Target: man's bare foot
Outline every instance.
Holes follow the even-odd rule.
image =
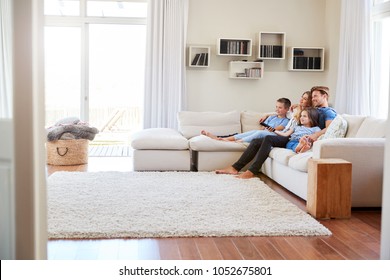
[[[204,130],[203,131],[202,129],[201,134],[209,137],[213,139],[218,140],[219,138],[211,133]]]
[[[255,177],[255,175],[250,171],[248,170],[234,177],[241,179],[250,179]]]
[[[231,166],[228,167],[223,169],[217,170],[215,170],[215,173],[218,174],[226,174],[237,175],[238,173],[238,171],[234,168]]]

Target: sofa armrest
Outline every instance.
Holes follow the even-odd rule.
[[[341,158],[350,161],[356,161],[356,160],[364,162],[368,164],[371,160],[377,162],[379,161],[382,166],[383,164],[384,156],[385,138],[335,138],[331,139],[327,139],[316,141],[313,146],[313,158]]]
[[[381,206],[382,195],[383,175],[385,138],[335,138],[316,141],[313,146],[313,159],[324,158],[340,158],[348,161],[352,163],[352,205],[360,207],[376,207]]]

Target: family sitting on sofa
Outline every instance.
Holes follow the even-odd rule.
[[[290,191],[303,199],[307,199],[307,186],[309,173],[308,166],[309,160],[343,159],[352,163],[352,207],[381,207],[382,195],[384,150],[386,126],[387,120],[373,117],[360,115],[338,114],[328,105],[328,89],[324,87],[314,87],[311,91],[303,93],[299,105],[293,105],[290,120],[283,130],[266,130],[259,124],[259,120],[266,122],[268,117],[275,115],[266,112],[238,111],[221,112],[209,111],[198,112],[194,111],[181,111],[177,113],[178,123],[178,128],[150,128],[144,129],[132,135],[133,161],[134,171],[171,171],[216,172],[226,174],[234,174],[241,178],[251,178],[261,172]],[[296,152],[290,149],[286,148],[291,136],[276,135],[277,131],[293,133],[289,128],[292,122],[296,127],[303,108],[316,107],[319,114],[319,126],[321,130],[305,137],[309,144]],[[208,136],[219,135],[236,135],[253,130],[262,131],[269,135],[259,139],[254,139],[248,143],[244,141],[224,141],[216,140]]]
[[[247,136],[256,135],[257,137],[250,138],[250,143],[247,149],[238,160],[230,166],[223,169],[216,170],[216,174],[235,174],[239,178],[245,179],[252,178],[258,174],[269,153],[273,147],[286,147],[297,153],[305,152],[310,150],[312,143],[325,133],[327,128],[330,124],[337,114],[334,109],[328,106],[329,90],[327,87],[320,86],[318,87],[313,87],[309,92],[305,92],[302,96],[299,106],[295,106],[296,112],[284,129],[280,129],[281,124],[265,128],[266,133],[259,133],[254,130],[240,134],[228,137],[227,140],[237,140],[242,139],[242,135]],[[290,106],[286,105],[291,102],[282,98],[277,100],[276,111],[277,115],[268,117],[273,120],[277,119],[282,120],[286,119],[286,115]],[[241,169],[255,158],[255,159],[246,172],[237,175]],[[206,131],[202,131],[203,134],[214,139],[225,139],[222,137],[217,137]],[[310,107],[311,104],[315,107]],[[243,139],[248,140],[248,137]]]

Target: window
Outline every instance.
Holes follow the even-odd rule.
[[[390,34],[390,0],[373,0],[372,18],[372,50],[371,93],[371,109],[372,115],[382,118],[387,118],[388,112],[390,89],[390,37],[387,35]]]
[[[63,16],[77,16],[79,15],[80,7],[80,1],[78,0],[44,0],[44,14],[46,15]]]
[[[50,126],[60,119],[66,117],[75,116],[101,130],[97,138],[109,139],[110,143],[129,141],[129,133],[142,127],[144,84],[144,74],[146,39],[146,28],[147,0],[100,1],[80,0],[45,0],[44,4],[45,18],[45,89],[46,111],[46,126]]]
[[[90,16],[119,17],[146,18],[147,14],[147,8],[146,3],[138,2],[111,1],[88,1],[87,11],[87,15]]]
[[[81,77],[81,70],[80,66],[81,56],[80,44],[81,34],[81,27],[58,27],[48,26],[44,28],[45,39],[44,43],[45,53],[45,92],[46,114],[46,125],[51,126],[57,121],[65,116],[80,116],[80,97],[81,91],[80,87]]]

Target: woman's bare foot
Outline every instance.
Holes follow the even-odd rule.
[[[209,137],[213,139],[218,140],[219,138],[211,133],[204,130],[203,131],[202,129],[201,134]]]
[[[255,177],[255,175],[250,171],[248,170],[234,177],[241,179],[250,179]]]
[[[231,166],[228,167],[223,169],[217,170],[215,170],[215,173],[218,174],[226,174],[237,175],[238,173],[238,171],[234,168]]]

